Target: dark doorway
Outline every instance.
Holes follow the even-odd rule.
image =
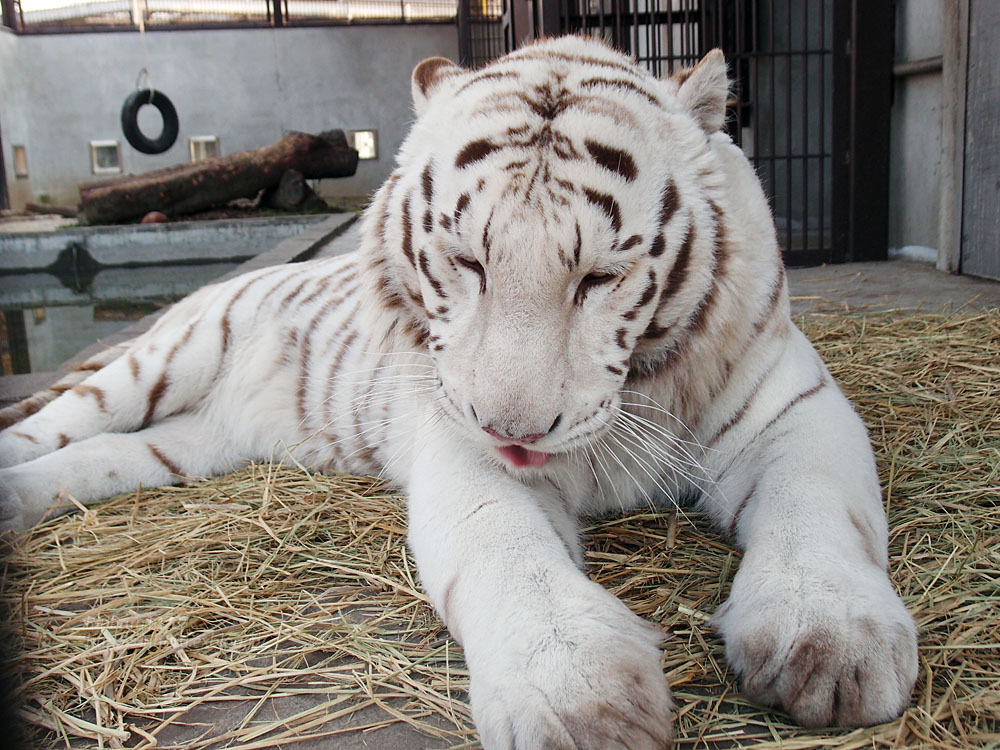
[[[477,40],[465,36],[466,63],[479,64],[537,35],[572,32],[597,36],[631,55],[658,76],[695,64],[712,47],[722,47],[735,85],[726,129],[753,162],[770,200],[786,261],[790,266],[886,258],[888,226],[888,144],[891,97],[892,25],[891,0],[503,0],[503,5],[481,20]],[[488,39],[494,53],[488,52],[482,39]]]

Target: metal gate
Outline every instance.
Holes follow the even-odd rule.
[[[460,26],[460,46],[465,64],[479,64],[536,36],[570,32],[597,36],[629,54],[659,76],[695,64],[706,51],[720,46],[726,55],[735,87],[726,128],[754,164],[770,200],[787,264],[803,266],[831,262],[884,259],[887,252],[888,208],[888,131],[891,94],[892,0],[503,0],[490,17],[480,14],[479,39],[471,39]],[[491,51],[484,50],[482,38],[490,38]]]

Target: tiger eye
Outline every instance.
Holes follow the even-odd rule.
[[[474,258],[463,256],[456,256],[455,259],[457,263],[479,275],[480,286],[479,293],[484,295],[486,288],[486,271],[482,264]]]
[[[618,278],[615,274],[594,272],[586,275],[580,282],[574,297],[574,303],[579,306],[583,301],[590,289],[610,283]]]

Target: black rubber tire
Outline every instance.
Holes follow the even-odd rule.
[[[138,151],[148,154],[158,154],[167,151],[176,141],[179,130],[179,123],[176,110],[167,96],[158,90],[141,89],[132,92],[126,99],[121,110],[121,123],[126,140]],[[156,139],[147,138],[139,128],[137,120],[138,112],[147,103],[159,109],[163,122],[163,130]]]

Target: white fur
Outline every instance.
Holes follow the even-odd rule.
[[[804,724],[868,724],[894,718],[905,708],[916,673],[916,628],[886,575],[886,526],[874,462],[864,427],[788,314],[787,292],[767,201],[744,155],[720,132],[727,83],[718,53],[678,80],[657,81],[599,43],[566,38],[533,45],[477,73],[436,62],[414,72],[414,96],[420,115],[399,154],[399,167],[367,212],[359,255],[271,269],[202,290],[176,306],[125,354],[0,436],[0,512],[8,528],[30,527],[68,495],[87,503],[137,486],[180,481],[171,466],[186,475],[219,474],[251,459],[292,457],[313,468],[382,473],[407,492],[413,550],[425,589],[469,659],[474,716],[486,747],[662,747],[669,742],[671,701],[657,653],[659,634],[581,572],[576,516],[698,497],[699,506],[746,550],[730,596],[713,620],[750,697],[783,707]],[[542,467],[517,468],[505,460],[487,429],[510,436],[532,436],[531,450],[552,454]],[[666,209],[670,183],[678,201]],[[532,146],[510,145],[531,135]]]

